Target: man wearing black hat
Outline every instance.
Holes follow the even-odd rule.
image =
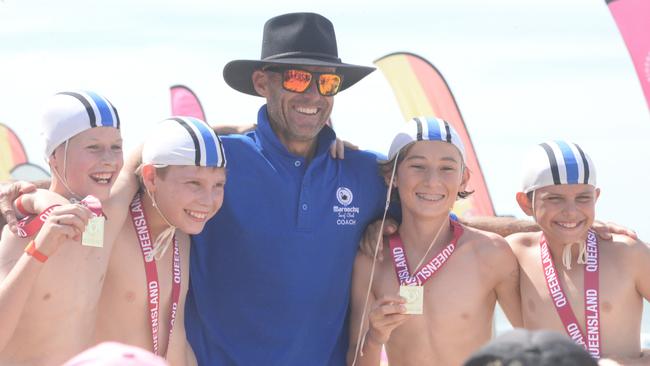
[[[360,238],[366,225],[381,215],[385,186],[377,172],[376,155],[360,151],[347,151],[343,161],[329,157],[328,148],[337,136],[326,123],[329,119],[335,94],[351,86],[370,73],[373,68],[343,63],[338,57],[336,39],[331,22],[316,13],[293,13],[269,19],[264,28],[261,60],[236,60],[224,66],[224,79],[235,90],[267,99],[258,113],[256,130],[246,135],[231,135],[223,138],[229,161],[228,182],[222,209],[193,240],[191,256],[191,284],[186,307],[187,336],[201,365],[344,365],[347,346],[347,316],[351,271]]]

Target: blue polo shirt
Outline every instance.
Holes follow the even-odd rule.
[[[386,187],[378,172],[375,155],[367,152],[346,150],[344,161],[331,159],[328,149],[335,138],[335,132],[327,126],[319,133],[317,150],[311,162],[288,152],[271,129],[264,105],[258,113],[258,127],[253,133],[222,137],[228,160],[226,189],[222,208],[207,224],[201,234],[192,237],[190,286],[186,306],[186,332],[200,365],[345,365],[348,333],[347,318],[352,267],[360,238],[366,226],[382,214]]]

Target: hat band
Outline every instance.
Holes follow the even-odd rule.
[[[310,52],[294,51],[296,52],[288,52],[265,57],[262,60],[266,61],[293,57],[297,56],[307,58],[313,58],[317,59],[330,60],[337,63],[341,63],[341,59],[330,55],[330,54]]]

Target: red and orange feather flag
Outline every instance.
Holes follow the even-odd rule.
[[[393,90],[405,120],[420,116],[432,116],[444,119],[451,124],[461,137],[466,150],[467,164],[471,172],[470,180],[467,188],[476,192],[467,199],[457,201],[453,211],[458,215],[466,217],[477,216],[494,216],[495,212],[484,177],[468,132],[455,100],[445,80],[438,70],[428,61],[417,55],[410,53],[399,52],[387,55],[375,61],[375,65],[383,72]]]

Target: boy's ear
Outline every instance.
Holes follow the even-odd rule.
[[[384,174],[383,176],[386,186],[389,187],[390,182],[391,178],[391,173]],[[398,177],[396,173],[393,179],[393,189],[397,187],[397,185]]]
[[[154,166],[150,164],[147,164],[142,166],[141,172],[143,184],[144,184],[146,189],[150,192],[155,192],[156,180],[156,174],[155,170],[156,170]]]
[[[462,172],[462,178],[461,183],[459,188],[459,192],[461,192],[465,191],[470,178],[470,173],[469,168],[465,166]]]
[[[599,188],[596,188],[595,191],[595,201],[596,203],[599,197],[601,192]]]
[[[532,201],[531,203],[526,193],[522,192],[517,192],[516,196],[516,200],[519,206],[522,210],[527,216],[533,216]]]

